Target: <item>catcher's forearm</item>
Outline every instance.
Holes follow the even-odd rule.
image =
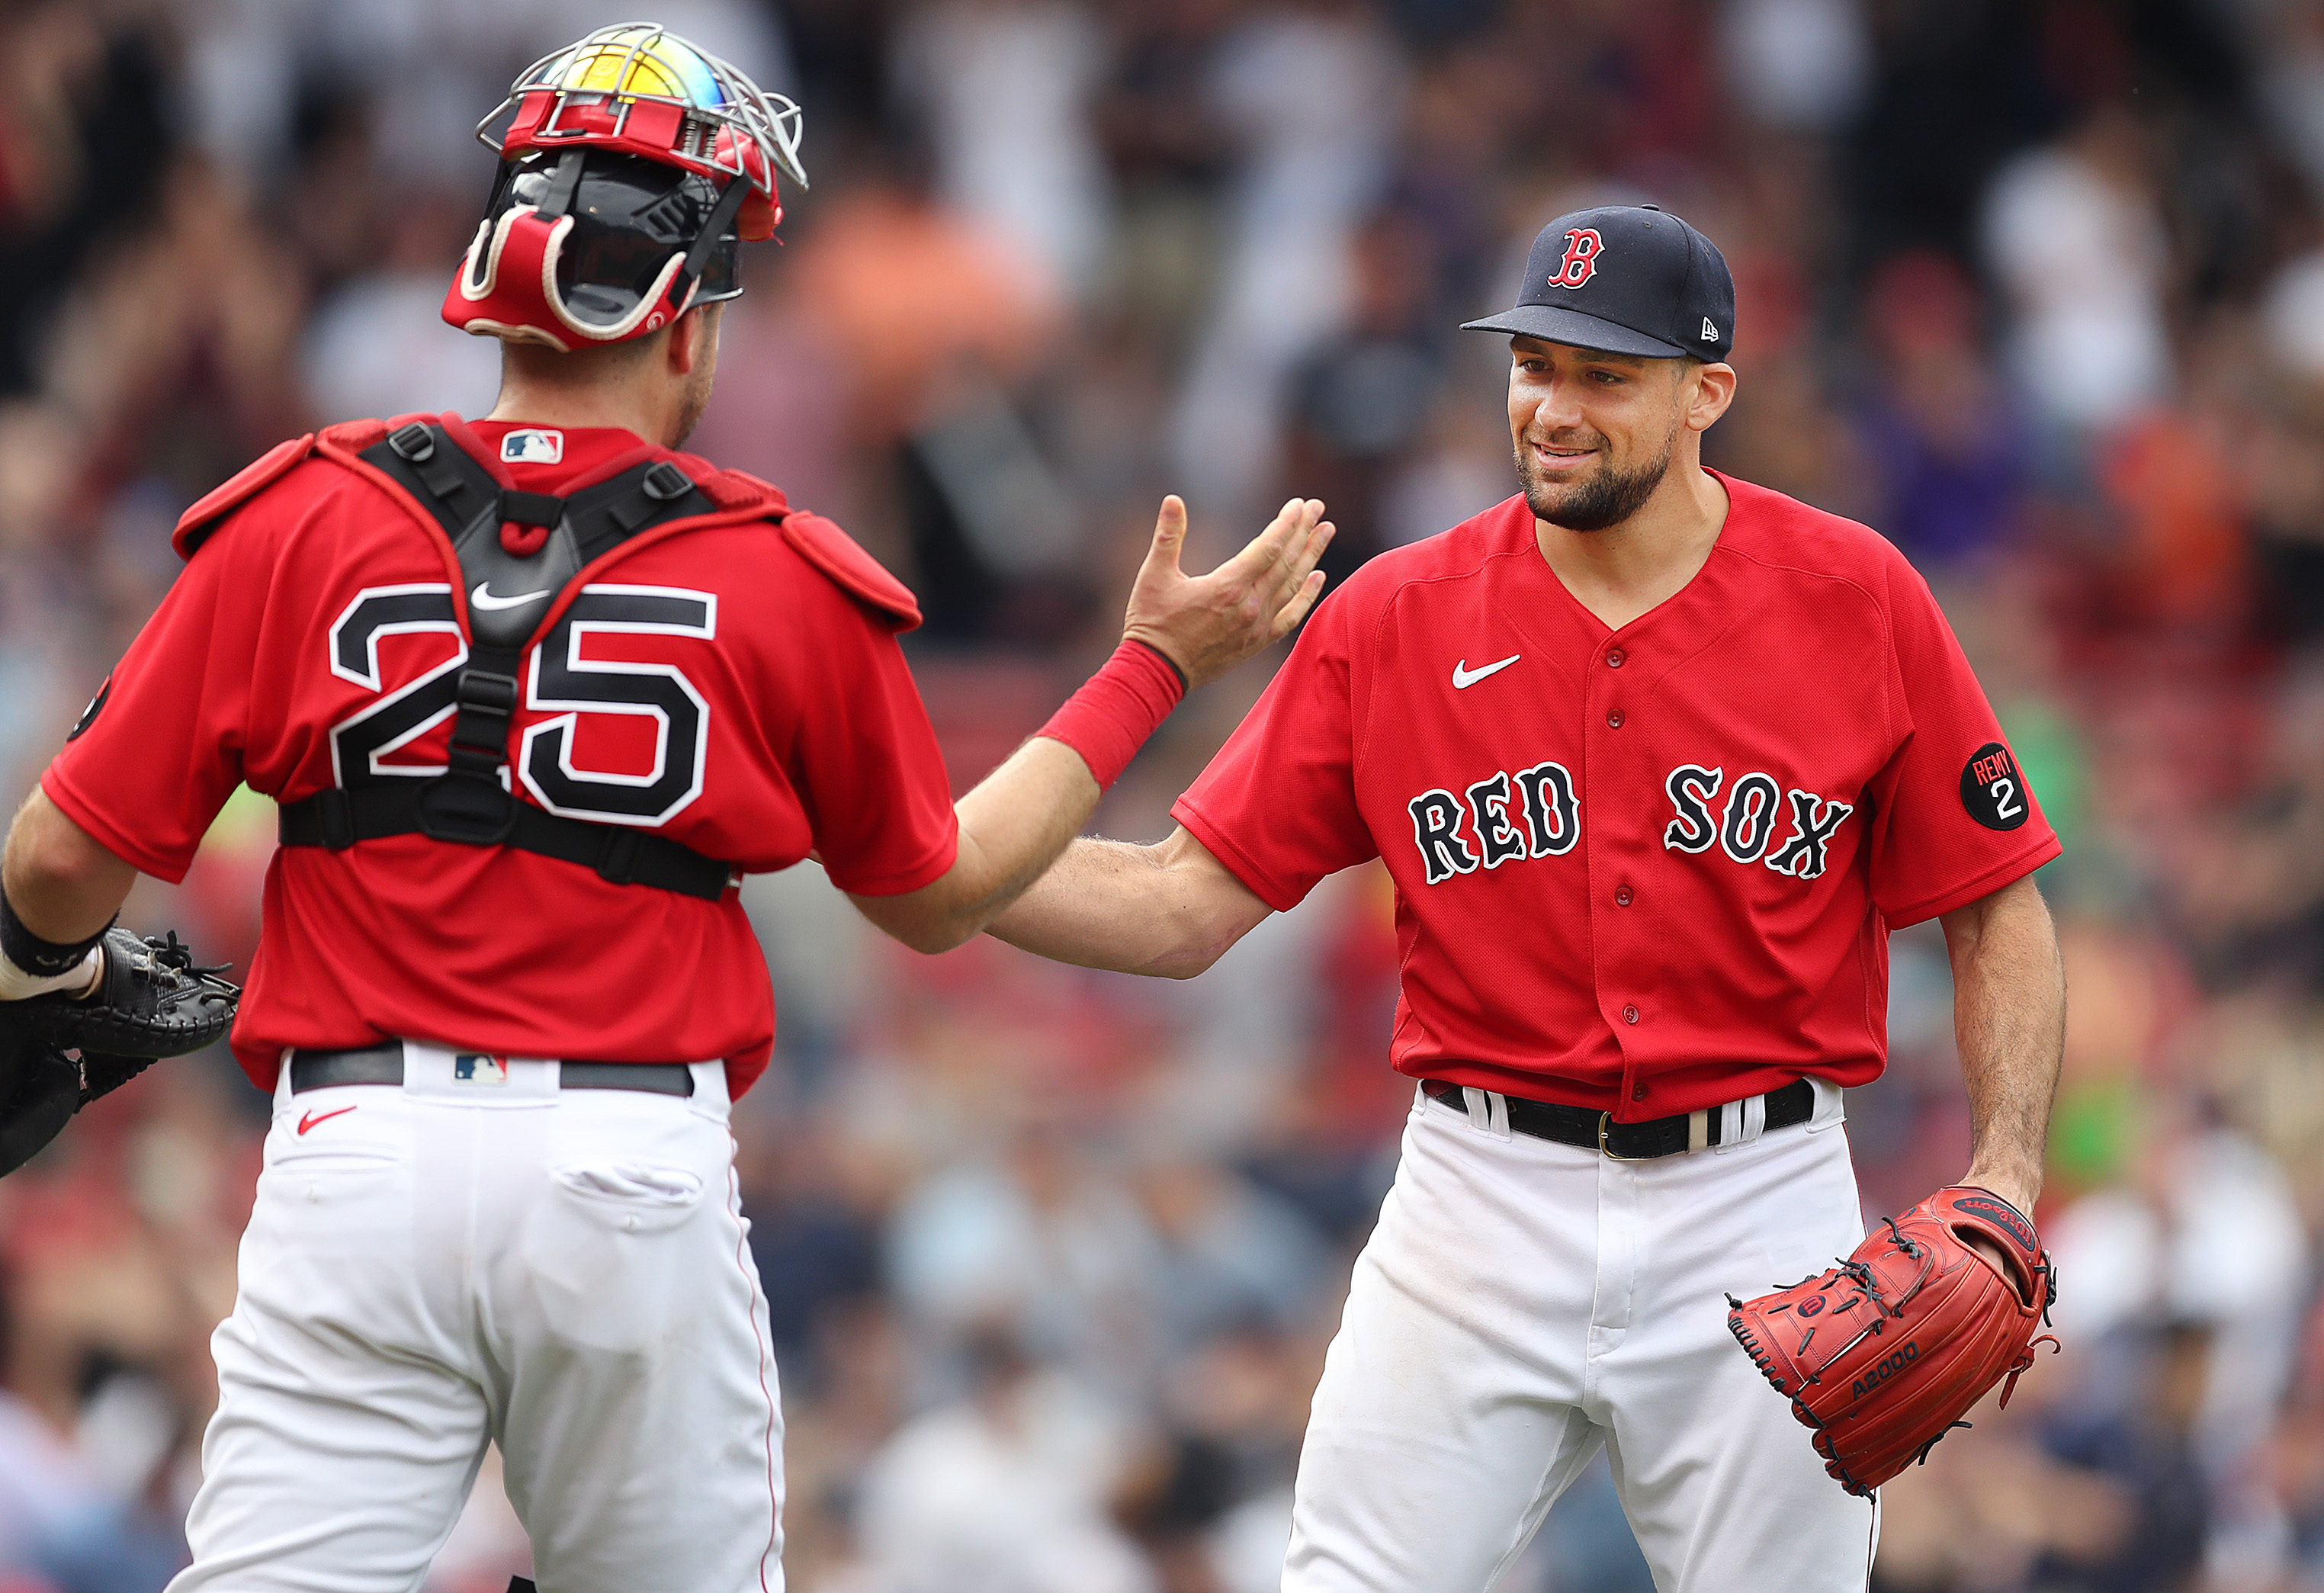
[[[17,812],[7,836],[4,861],[0,861],[0,886],[23,926],[42,939],[61,943],[79,942],[99,933],[118,911],[138,871],[100,844],[36,787]]]
[[[955,805],[960,827],[958,853],[953,865],[938,880],[918,890],[896,896],[854,896],[851,898],[872,923],[915,949],[932,953],[948,950],[976,935],[1057,858],[1094,809],[1102,790],[1080,753],[1057,741],[1036,735]]]
[[[1972,1150],[1967,1182],[1990,1189],[2029,1212],[2041,1188],[2049,1121],[2062,1053],[2066,994],[2062,962],[2048,910],[2029,876],[1942,918],[1955,982],[1956,1037],[1970,1107]]]

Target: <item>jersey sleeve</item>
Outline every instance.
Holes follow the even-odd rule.
[[[859,895],[898,895],[929,885],[950,869],[957,852],[957,824],[943,753],[892,629],[817,577],[820,599],[813,643],[801,660],[809,683],[791,772],[826,871],[838,888]]]
[[[145,872],[174,883],[181,881],[214,818],[244,778],[243,755],[268,576],[255,544],[263,539],[263,505],[253,505],[228,520],[191,559],[132,643],[41,780],[42,788],[65,814],[112,853]]]
[[[1902,927],[1963,907],[2031,872],[2061,854],[2061,847],[2009,750],[1995,714],[1926,583],[1897,554],[1889,581],[1889,611],[1896,682],[1893,695],[1902,739],[1897,751],[1870,786],[1875,805],[1871,888],[1875,903],[1891,927]]]
[[[1287,659],[1252,709],[1172,810],[1174,817],[1272,908],[1284,912],[1297,905],[1323,877],[1376,857],[1379,850],[1360,810],[1355,785],[1354,664],[1351,634],[1367,611],[1351,587],[1325,602],[1303,631]]]

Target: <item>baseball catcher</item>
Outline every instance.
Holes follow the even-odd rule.
[[[1823,1273],[1746,1303],[1729,1296],[1729,1327],[1777,1393],[1788,1395],[1797,1420],[1811,1428],[1826,1471],[1851,1493],[1864,1497],[1927,1453],[1996,1384],[2006,1378],[2002,1404],[2034,1358],[2034,1345],[2057,1340],[2038,1331],[2057,1293],[2054,1269],[2030,1221],[2008,1202],[1981,1188],[1956,1186],[1939,1191],[1899,1218],[1890,1218],[1851,1255]]]
[[[218,1388],[175,1593],[420,1587],[490,1448],[553,1593],[759,1593],[782,1585],[782,1413],[765,1301],[734,1189],[730,1106],[770,1065],[776,1015],[739,880],[815,860],[874,924],[917,950],[943,951],[978,933],[1054,861],[1184,694],[1286,636],[1315,602],[1331,524],[1304,498],[1209,575],[1183,571],[1184,503],[1166,499],[1112,657],[990,777],[959,801],[898,638],[919,622],[918,599],[830,520],[681,447],[709,399],[740,247],[775,229],[779,182],[802,189],[799,108],[656,23],[604,28],[522,71],[479,133],[501,157],[484,215],[442,303],[450,325],[503,344],[502,389],[491,414],[373,417],[285,441],[188,511],[174,541],[187,566],[18,815],[7,843],[5,895],[25,926],[8,1055],[23,1148],[140,1065],[221,1027],[237,996],[174,944],[106,938],[101,981],[88,959],[138,872],[180,879],[221,805],[243,784],[278,801],[280,833],[233,1047],[273,1106],[232,1314],[211,1338]]]
[[[235,1011],[240,990],[220,977],[224,967],[198,967],[173,931],[161,941],[108,925],[93,946],[61,948],[75,953],[63,974],[30,973],[18,959],[39,965],[46,942],[35,941],[0,897],[0,993],[53,983],[60,978],[82,981],[78,994],[70,983],[17,999],[0,994],[0,1176],[15,1170],[52,1139],[78,1110],[134,1078],[156,1059],[190,1054],[224,1038]]]

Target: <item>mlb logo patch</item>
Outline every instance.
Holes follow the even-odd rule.
[[[561,430],[540,428],[520,428],[508,433],[503,439],[501,457],[503,462],[539,465],[555,465],[562,462],[563,437]]]
[[[499,1056],[461,1053],[455,1057],[453,1078],[456,1083],[483,1086],[504,1086],[508,1080],[507,1058]]]

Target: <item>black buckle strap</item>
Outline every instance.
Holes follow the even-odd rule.
[[[378,456],[377,447],[363,456],[393,474],[416,479],[428,496],[427,505],[449,527],[455,518],[465,524],[497,490],[497,483],[485,469],[456,447],[439,446],[439,428],[414,420],[390,435],[383,445],[388,456],[402,466],[400,470]]]
[[[281,843],[319,845],[334,852],[344,851],[359,840],[352,793],[345,788],[327,788],[301,802],[288,805],[280,810],[278,827]],[[289,833],[295,827],[301,831],[303,839],[293,843]],[[290,815],[295,809],[299,815],[295,824]]]
[[[501,520],[548,529],[553,529],[564,516],[567,500],[558,496],[508,488],[500,490],[497,519]]]
[[[738,176],[730,180],[689,248],[678,275],[673,279],[670,290],[681,305],[687,300],[691,285],[698,281],[724,233],[733,225],[742,205],[752,189],[748,179]]]
[[[1608,1112],[1505,1094],[1508,1125],[1514,1132],[1600,1152],[1618,1161],[1651,1159],[1688,1151],[1693,1145],[1693,1113],[1684,1113],[1634,1123],[1615,1123]],[[1766,1094],[1764,1132],[1807,1122],[1814,1111],[1814,1091],[1804,1077]],[[1425,1095],[1457,1110],[1466,1110],[1462,1085],[1429,1078],[1420,1084]],[[1720,1144],[1719,1107],[1708,1110],[1704,1146]]]
[[[501,782],[510,728],[518,697],[518,682],[513,676],[472,666],[460,671],[456,683],[456,707],[444,776],[430,780],[420,795],[417,822],[420,831],[434,839],[469,845],[492,845],[505,843],[516,821],[516,802]]]
[[[456,712],[450,741],[450,763],[455,769],[494,780],[506,755],[507,737],[518,699],[519,683],[513,676],[471,666],[459,671],[456,686]]]
[[[279,809],[279,837],[283,846],[318,846],[339,852],[359,842],[413,833],[466,844],[501,844],[587,867],[612,885],[639,884],[716,902],[733,877],[731,864],[666,838],[633,828],[569,818],[514,800],[495,786],[490,791],[506,805],[505,810],[456,805],[481,787],[479,782],[407,778],[388,785],[328,789]],[[496,824],[505,826],[496,840],[466,840]]]
[[[585,152],[575,147],[563,152],[536,209],[540,220],[553,223],[569,212],[584,171]]]
[[[327,790],[281,809],[280,835],[284,845],[318,845],[340,852],[360,841],[417,832],[438,841],[474,845],[505,845],[588,867],[611,884],[643,884],[715,902],[733,880],[731,865],[672,841],[624,825],[564,817],[518,801],[503,779],[519,689],[521,645],[536,621],[520,620],[501,633],[472,610],[468,628],[469,662],[458,676],[447,771],[438,777]],[[414,420],[361,456],[402,487],[442,528],[468,576],[477,576],[472,536],[493,538],[503,521],[549,528],[552,544],[569,537],[569,553],[560,557],[553,546],[533,578],[559,588],[595,556],[653,524],[709,511],[714,506],[682,469],[667,460],[642,466],[567,498],[506,488],[438,426]]]

